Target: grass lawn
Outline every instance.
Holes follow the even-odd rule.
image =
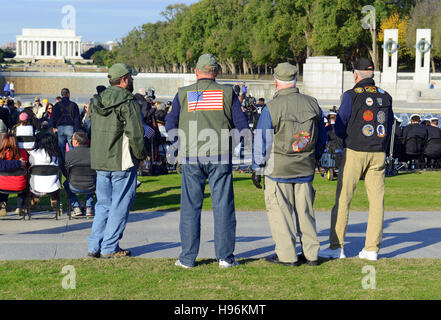
[[[75,299],[100,300],[105,299],[130,300],[135,299],[160,300],[242,300],[353,299],[441,299],[441,259],[381,259],[375,262],[368,262],[357,259],[324,262],[318,267],[303,265],[299,267],[286,267],[271,264],[263,260],[242,259],[240,266],[230,269],[219,269],[217,264],[212,260],[198,260],[198,265],[193,269],[186,270],[174,266],[174,260],[164,259],[123,258],[114,260],[92,259],[38,261],[0,261],[0,298],[5,299],[61,299],[70,300]],[[66,290],[61,286],[64,275],[61,271],[65,265],[72,265],[75,269],[75,289]],[[363,268],[368,265],[375,269],[375,287],[370,289],[363,288],[363,279],[374,274],[363,272]],[[373,285],[372,280],[365,280],[366,284]]]
[[[386,177],[385,202],[385,211],[441,211],[441,171],[423,171],[411,173],[401,173],[397,177]],[[180,197],[181,175],[172,173],[167,175],[138,177],[142,184],[137,190],[137,195],[133,211],[155,211],[159,210],[176,211],[180,210]],[[235,203],[237,211],[265,211],[264,192],[254,187],[251,180],[251,174],[234,173],[234,181]],[[314,187],[316,191],[315,211],[330,211],[334,205],[337,180],[329,181],[317,174],[314,180]],[[358,211],[368,211],[368,201],[364,186],[364,181],[360,181],[351,204],[351,210]],[[209,187],[207,182],[204,199],[203,210],[211,210],[212,206]],[[16,207],[16,196],[11,194],[8,206],[8,211],[14,211]],[[40,203],[41,208],[49,207],[49,196],[44,196]],[[62,191],[62,200],[64,209],[67,208],[66,194]],[[80,200],[85,198],[81,195]]]
[[[428,172],[402,173],[398,176],[386,178],[385,201],[385,210],[390,211],[441,211],[441,172]],[[178,173],[160,176],[148,177],[140,177],[139,180],[143,182],[138,191],[134,209],[150,211],[159,210],[179,210],[181,177]],[[235,202],[237,211],[264,211],[265,207],[263,191],[255,188],[252,183],[250,174],[234,173],[234,180]],[[334,204],[337,181],[329,181],[317,174],[314,181],[314,186],[316,190],[315,211],[330,211]],[[360,181],[351,205],[351,211],[368,211],[368,201],[364,186],[364,181]],[[211,211],[211,200],[207,183],[203,209]]]
[[[0,297],[7,300],[24,299],[49,300],[56,299],[75,300],[79,299],[94,300],[133,300],[234,300],[363,299],[376,300],[441,299],[441,259],[381,259],[375,262],[369,262],[358,259],[348,259],[324,262],[318,267],[303,265],[299,267],[285,267],[271,264],[261,259],[239,259],[241,265],[233,269],[221,270],[214,260],[198,259],[196,269],[185,270],[174,266],[174,259],[123,258],[115,260],[91,259],[35,261],[0,261]],[[404,174],[386,179],[385,208],[389,211],[441,211],[441,172],[422,172],[420,173]],[[143,183],[138,190],[134,211],[179,210],[180,194],[180,175],[170,174],[150,177],[138,177]],[[265,211],[263,191],[253,187],[249,174],[234,173],[236,211]],[[314,183],[316,191],[315,210],[320,211],[330,211],[334,203],[336,181],[330,182],[317,175]],[[63,290],[62,281],[64,276],[61,272],[65,265],[73,265],[76,273],[76,288],[72,290]],[[352,203],[351,210],[368,211],[367,197],[361,180]],[[367,264],[375,269],[375,289],[366,289],[361,285],[368,274],[362,270]],[[204,203],[204,211],[212,209],[208,185]],[[14,205],[15,198],[11,196],[10,207]],[[42,203],[48,205],[49,201],[46,196]]]

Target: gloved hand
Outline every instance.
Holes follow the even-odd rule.
[[[251,178],[255,187],[259,189],[262,189],[261,183],[262,177],[261,175],[257,175],[255,171],[253,171],[252,176]]]

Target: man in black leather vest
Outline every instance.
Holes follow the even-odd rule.
[[[354,78],[356,85],[352,89],[345,92],[338,113],[335,126],[335,133],[344,140],[345,146],[337,187],[335,204],[332,210],[331,217],[330,248],[320,252],[320,256],[327,258],[345,258],[343,247],[348,221],[349,209],[352,198],[359,180],[364,177],[366,189],[369,201],[369,217],[366,235],[365,248],[358,254],[361,259],[376,260],[382,239],[384,208],[385,163],[387,143],[391,133],[394,116],[392,109],[392,97],[382,89],[376,86],[373,79],[374,73],[374,65],[369,59],[361,58],[354,62]]]

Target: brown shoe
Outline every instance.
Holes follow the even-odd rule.
[[[121,249],[120,250],[111,254],[101,254],[101,258],[116,258],[129,257],[131,256],[131,252],[129,250],[125,250]]]
[[[36,209],[38,206],[40,198],[38,196],[32,195],[31,198],[30,202],[31,204],[31,209]]]
[[[7,216],[7,215],[6,204],[7,206],[6,202],[0,202],[0,216]]]

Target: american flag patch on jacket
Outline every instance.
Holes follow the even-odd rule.
[[[187,93],[188,101],[188,112],[197,111],[219,110],[223,110],[223,90],[207,90],[205,91],[191,91]]]

